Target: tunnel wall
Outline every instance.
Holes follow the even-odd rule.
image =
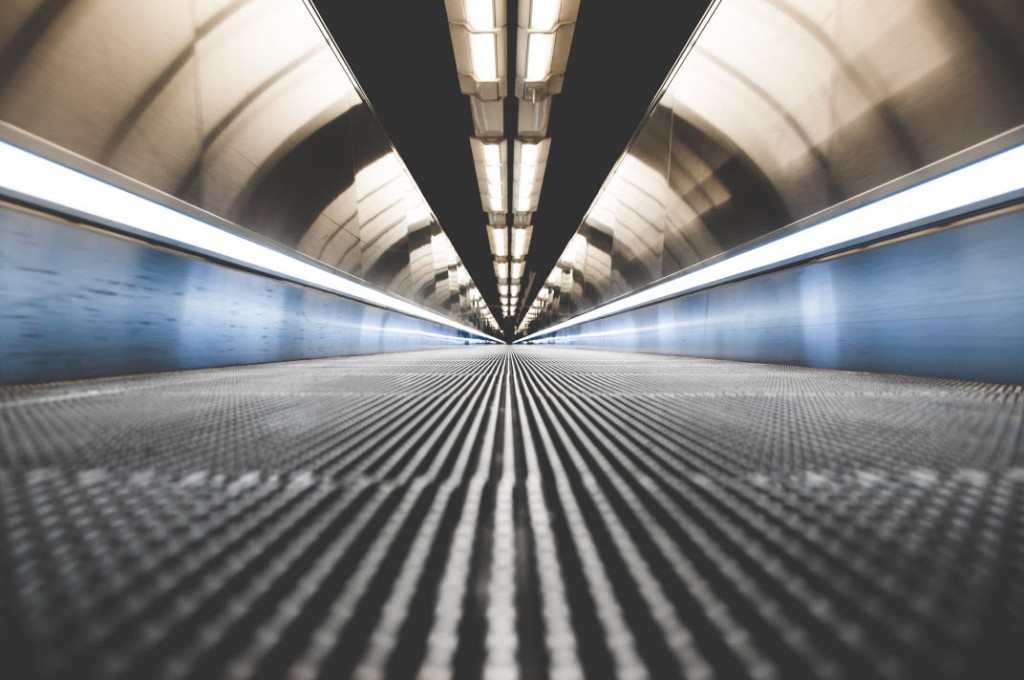
[[[370,104],[307,0],[210,0],[196,3],[177,0],[65,0],[59,1],[0,2],[0,139],[63,162],[70,155],[89,161],[114,185],[121,176],[234,225],[234,231],[272,242],[277,250],[299,254],[475,327],[494,320],[473,302],[478,296],[467,271],[373,111]],[[47,143],[23,145],[34,138]]]
[[[883,187],[906,188],[905,179],[943,164],[948,171],[964,163],[963,155],[985,145],[989,154],[1020,144],[1024,115],[1024,43],[1015,37],[1024,29],[1024,5],[1017,0],[862,2],[855,0],[716,0],[690,42],[554,268],[538,272],[529,296],[536,294],[520,328],[524,335],[550,327],[634,291],[778,235],[793,225],[844,205],[852,208]]]
[[[1024,218],[1024,206],[1020,203],[931,230],[836,256],[806,263],[557,331],[536,341],[582,347],[696,356],[850,370],[887,372],[1024,385]]]
[[[289,282],[283,281],[7,203],[0,203],[0,384],[15,384],[228,365],[431,348],[473,342],[457,330]]]

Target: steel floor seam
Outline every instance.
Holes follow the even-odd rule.
[[[1015,678],[1024,657],[1018,641],[1024,636],[1024,389],[1012,386],[627,353],[519,346],[459,348],[0,388],[0,663],[24,678],[469,678]]]

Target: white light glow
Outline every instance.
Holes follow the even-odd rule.
[[[495,269],[496,275],[498,279],[509,279],[509,266],[507,262],[502,261],[500,262],[495,262]]]
[[[492,33],[469,33],[473,77],[480,82],[498,81],[497,68],[497,57],[496,36]]]
[[[485,175],[487,183],[489,187],[496,187],[500,189],[505,186],[505,167],[499,162],[492,164],[487,164],[485,167]]]
[[[501,150],[500,146],[501,142],[496,143],[482,143],[484,161],[485,165],[488,169],[489,172],[491,168],[501,168]]]
[[[661,300],[690,292],[814,254],[833,251],[861,241],[871,236],[927,220],[1014,192],[1024,190],[1024,145],[1012,148],[805,228],[799,231],[601,306],[527,336],[524,341]]]
[[[516,194],[514,210],[521,213],[527,212],[531,212],[533,207],[531,199],[535,182],[537,181],[537,166],[528,166],[524,165],[521,169],[518,190]]]
[[[466,21],[472,31],[488,31],[495,29],[495,14],[492,0],[465,0],[465,7]]]
[[[563,266],[567,268],[579,269],[583,267],[585,257],[587,248],[587,239],[581,234],[578,233],[573,236],[565,250],[559,258],[559,266]]]
[[[549,32],[553,30],[558,22],[561,9],[561,0],[534,0],[531,4],[529,29],[532,31],[538,31]]]
[[[519,279],[523,276],[524,272],[525,265],[524,261],[520,260],[513,260],[511,264],[509,275],[510,278],[515,279]]]
[[[415,198],[410,199],[411,207],[407,213],[407,219],[412,224],[418,225],[433,222],[433,217],[430,208],[422,201]]]
[[[511,249],[512,257],[516,259],[521,259],[525,257],[528,249],[530,232],[529,228],[522,227],[512,229],[512,244]]]
[[[506,211],[507,197],[507,169],[502,157],[505,146],[505,141],[493,142],[488,142],[478,138],[471,138],[471,147],[475,163],[477,167],[478,178],[481,183],[481,198],[485,212],[501,213]]]
[[[489,190],[487,197],[488,212],[495,213],[500,213],[505,211],[505,197],[503,192],[497,193]]]
[[[539,82],[546,81],[550,75],[554,51],[556,33],[533,33],[528,36],[528,47],[525,79],[529,82]]]
[[[522,213],[532,212],[536,209],[535,198],[539,196],[540,188],[543,178],[542,152],[549,140],[533,143],[516,141],[518,167],[516,171],[516,180],[513,210]]]
[[[540,143],[535,143],[520,142],[520,153],[519,160],[523,167],[536,167],[538,163],[540,155]]]
[[[0,188],[121,226],[191,250],[200,250],[240,262],[264,272],[282,276],[321,289],[490,339],[478,330],[397,297],[393,296],[194,218],[105,182],[4,142],[0,141]]]
[[[488,235],[492,254],[496,257],[504,258],[508,256],[508,233],[507,228],[499,226],[488,226]]]

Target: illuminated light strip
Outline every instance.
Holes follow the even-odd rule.
[[[160,240],[219,255],[248,266],[364,302],[463,331],[488,340],[496,339],[480,331],[409,302],[330,272],[314,265],[199,220],[88,175],[4,142],[0,140],[0,186],[4,189],[153,236]]]
[[[598,307],[515,341],[526,342],[564,329],[716,284],[796,259],[853,244],[875,234],[879,234],[1024,189],[1024,145],[1020,145],[939,176],[778,239]]]

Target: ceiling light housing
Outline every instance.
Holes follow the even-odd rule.
[[[489,140],[503,139],[505,133],[504,122],[504,99],[484,100],[476,96],[469,96],[474,127],[474,136]]]
[[[511,257],[518,259],[524,259],[529,249],[532,236],[533,227],[528,225],[526,226],[514,226],[511,231]]]
[[[504,225],[488,225],[487,228],[488,239],[491,251],[494,256],[503,258],[509,256],[509,233],[508,228]]]
[[[508,146],[505,140],[490,141],[473,137],[470,141],[482,204],[484,211],[491,214],[502,214],[507,212],[507,152]]]
[[[447,13],[461,92],[466,95],[473,95],[484,101],[499,100],[505,96],[507,79],[506,54],[506,4],[504,0],[446,0],[445,5]]]
[[[515,213],[531,213],[536,211],[539,203],[539,198],[550,147],[550,138],[537,141],[516,140],[514,154],[513,203],[513,209]]]
[[[530,101],[537,101],[561,92],[579,7],[579,0],[523,0],[519,5],[517,33],[516,78],[515,92],[517,97]]]

